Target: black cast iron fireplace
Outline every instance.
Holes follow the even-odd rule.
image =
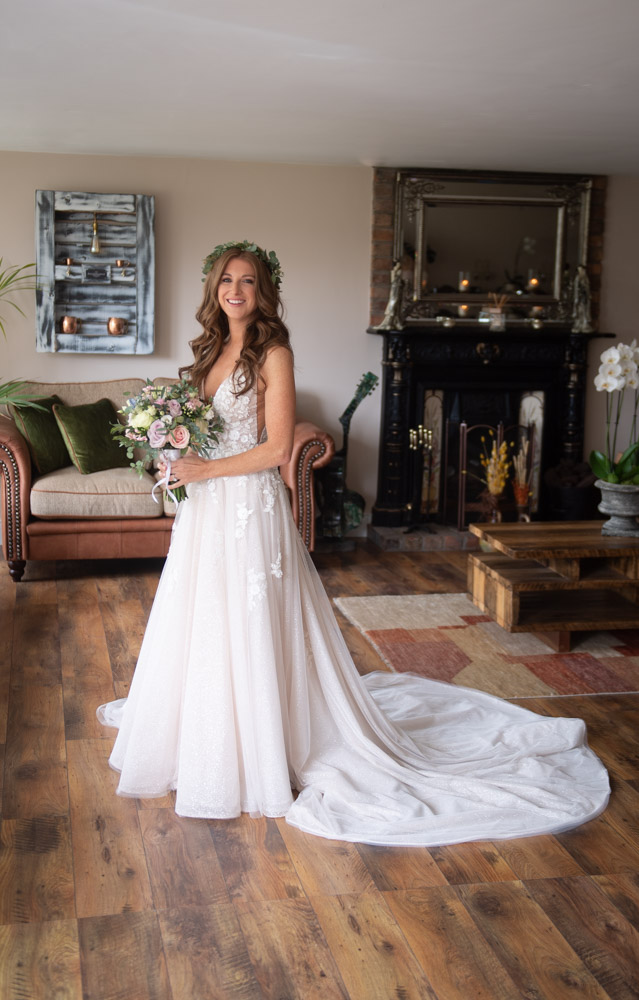
[[[468,461],[471,472],[477,467],[477,451],[483,427],[487,435],[502,425],[509,440],[532,439],[534,484],[533,515],[542,519],[553,516],[552,503],[545,482],[545,472],[567,458],[582,462],[587,344],[593,335],[572,333],[568,326],[536,330],[522,326],[495,333],[479,325],[448,329],[440,327],[411,328],[401,331],[367,331],[383,337],[383,392],[377,500],[372,511],[372,525],[391,527],[423,525],[425,521],[459,526],[460,427],[476,427],[468,436]],[[479,519],[471,503],[466,522]]]

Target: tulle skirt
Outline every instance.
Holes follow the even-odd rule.
[[[174,788],[179,815],[225,819],[241,814],[283,816],[295,827],[323,837],[376,844],[432,845],[560,832],[594,817],[604,809],[610,792],[606,771],[587,745],[584,725],[580,720],[545,718],[487,694],[407,674],[377,672],[360,678],[350,656],[317,573],[294,525],[283,483],[275,470],[193,484],[180,508],[128,698],[99,707],[100,721],[119,729],[109,763],[120,772],[119,794],[155,798]]]

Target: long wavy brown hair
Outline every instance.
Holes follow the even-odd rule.
[[[205,281],[203,299],[195,315],[204,331],[190,343],[194,356],[193,364],[178,369],[180,378],[187,377],[201,392],[207,375],[219,356],[229,335],[228,318],[221,308],[218,299],[218,287],[231,259],[240,258],[251,262],[255,270],[256,314],[247,327],[243,346],[233,374],[241,373],[244,377],[243,385],[237,390],[237,396],[246,393],[255,385],[269,349],[274,346],[282,346],[291,351],[289,331],[282,319],[283,309],[278,290],[273,284],[268,267],[253,254],[230,249],[221,255],[215,262]]]

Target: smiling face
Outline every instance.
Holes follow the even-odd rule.
[[[237,322],[248,323],[256,312],[256,274],[254,265],[251,260],[243,257],[233,257],[227,264],[220,278],[217,290],[217,296],[220,307],[229,319],[229,323]]]

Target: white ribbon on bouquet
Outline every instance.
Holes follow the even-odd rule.
[[[162,449],[158,456],[163,459],[166,464],[166,470],[164,476],[156,482],[152,489],[152,497],[156,503],[162,502],[156,495],[157,490],[166,491],[167,496],[177,505],[179,502],[170,488],[169,484],[171,476],[171,462],[175,461],[181,457],[181,451],[178,449]]]

